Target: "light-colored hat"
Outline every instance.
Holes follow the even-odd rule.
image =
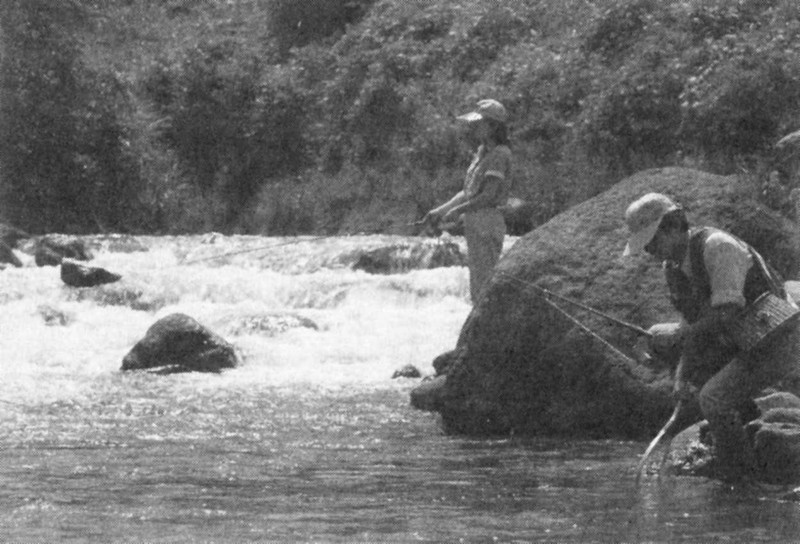
[[[658,193],[649,193],[630,204],[625,213],[625,221],[630,232],[629,239],[622,256],[627,256],[641,252],[644,248],[654,237],[664,216],[669,213],[680,208],[675,202],[665,195]]]
[[[501,103],[493,99],[483,99],[478,102],[476,110],[459,116],[458,115],[457,119],[469,122],[477,121],[486,118],[505,123],[508,117],[507,111]]]

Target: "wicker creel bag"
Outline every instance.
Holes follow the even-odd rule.
[[[786,292],[783,286],[758,252],[750,248],[751,254],[767,280],[770,290],[762,294],[754,301],[743,308],[741,312],[729,325],[728,331],[731,339],[739,348],[745,351],[749,351],[764,343],[770,338],[795,325],[800,316],[800,308]]]

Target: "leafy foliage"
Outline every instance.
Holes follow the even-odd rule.
[[[285,55],[292,47],[301,47],[343,32],[348,24],[352,24],[363,17],[374,0],[324,0],[308,1],[286,0],[269,0],[266,5],[266,10],[270,13],[269,29],[281,52]]]
[[[510,109],[516,195],[530,201],[537,224],[639,169],[685,163],[719,173],[749,171],[746,177],[757,189],[774,169],[784,192],[797,185],[798,160],[772,146],[781,136],[800,127],[800,5],[792,0],[446,0],[264,0],[172,2],[9,0],[0,7],[2,22],[0,161],[4,214],[28,228],[77,230],[145,228],[171,232],[211,229],[271,233],[345,229],[367,217],[381,225],[406,222],[459,189],[471,150],[456,117],[485,97],[496,97]]]
[[[134,162],[125,150],[125,132],[118,120],[123,92],[119,81],[111,74],[94,72],[81,64],[79,47],[69,31],[85,23],[83,10],[77,2],[20,1],[14,0],[3,4],[0,13],[4,53],[0,70],[2,94],[0,133],[0,160],[3,172],[3,213],[21,226],[33,230],[47,229],[84,231],[108,228],[118,230],[129,228],[138,218],[135,200],[137,185]]]
[[[230,42],[200,44],[175,65],[168,65],[163,61],[154,65],[144,84],[147,93],[160,109],[161,116],[168,121],[161,128],[164,141],[173,149],[203,197],[212,198],[220,203],[221,216],[216,219],[222,225],[233,224],[239,210],[255,196],[263,182],[294,172],[304,164],[305,158],[303,98],[292,86],[291,77],[278,67],[264,68],[257,59],[245,56]]]

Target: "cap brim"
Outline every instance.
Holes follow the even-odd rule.
[[[659,227],[661,221],[659,219],[635,233],[633,233],[629,236],[629,240],[623,252],[623,256],[628,256],[637,254],[643,251],[644,247],[653,239]]]
[[[470,122],[474,122],[483,119],[482,113],[474,112],[469,112],[469,113],[458,116],[457,119],[463,121]]]

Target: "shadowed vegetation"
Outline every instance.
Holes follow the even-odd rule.
[[[242,232],[277,234],[397,229],[460,187],[470,151],[455,117],[486,96],[496,97],[509,107],[515,163],[514,195],[532,202],[533,224],[540,224],[557,213],[600,192],[624,176],[644,168],[669,165],[694,166],[717,173],[742,173],[756,194],[771,170],[778,182],[763,199],[775,207],[785,206],[782,194],[797,185],[795,153],[775,151],[774,142],[800,125],[800,6],[789,0],[539,0],[455,0],[438,3],[420,0],[140,0],[10,0],[0,5],[0,212],[5,219],[31,231]]]

